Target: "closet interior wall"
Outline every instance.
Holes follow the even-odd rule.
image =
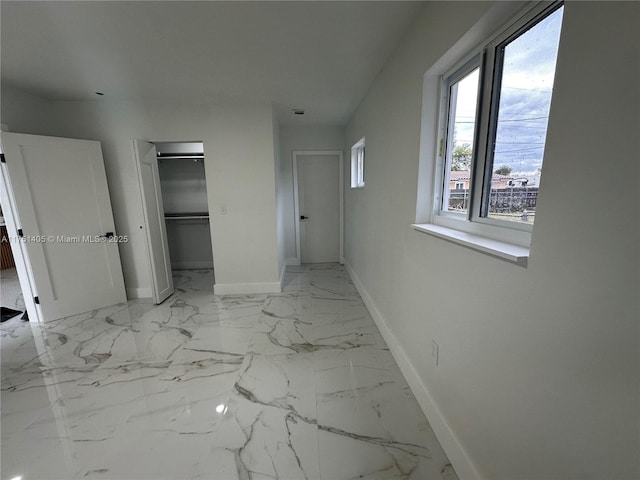
[[[172,269],[213,269],[213,259],[205,174],[203,144],[199,142],[185,142],[183,143],[156,143],[161,190],[164,208],[168,243]]]

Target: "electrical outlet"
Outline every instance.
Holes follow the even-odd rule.
[[[438,343],[434,340],[432,338],[432,355],[433,361],[435,366],[437,366],[439,361],[439,347]]]

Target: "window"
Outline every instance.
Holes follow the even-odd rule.
[[[434,218],[455,219],[498,227],[531,232],[535,219],[538,189],[542,165],[563,11],[562,3],[538,6],[484,45],[483,49],[441,77],[441,96],[436,195]]]
[[[365,137],[363,137],[355,144],[353,146],[351,150],[351,188],[363,188],[365,184],[364,170],[365,160]]]

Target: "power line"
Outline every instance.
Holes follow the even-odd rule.
[[[499,154],[513,153],[528,152],[535,151],[539,151],[545,147],[531,147],[529,148],[520,149],[514,150],[495,150],[494,153]]]
[[[504,122],[533,121],[537,121],[543,119],[547,120],[550,117],[546,116],[542,116],[538,117],[534,117],[517,119],[498,119],[498,123]]]
[[[543,119],[546,120],[550,117],[546,116],[542,116],[540,117],[521,118],[511,119],[498,119],[498,123],[516,122],[539,121]],[[477,122],[473,121],[455,121],[455,124],[474,124]]]
[[[518,87],[513,87],[502,85],[502,88],[512,89],[524,91],[529,91],[542,92],[549,93],[547,92],[552,92],[552,89],[530,89]]]
[[[514,142],[496,141],[495,145],[529,145],[527,146],[536,145],[545,145],[545,142]]]

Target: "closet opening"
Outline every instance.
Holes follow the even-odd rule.
[[[156,304],[161,303],[174,292],[174,287],[187,283],[200,285],[199,289],[212,289],[215,282],[211,229],[206,182],[203,142],[151,142],[133,139],[132,144],[139,181],[144,224],[139,227],[145,231],[147,242],[147,255],[151,280],[150,296]]]
[[[202,269],[213,270],[213,259],[204,158],[203,142],[156,142],[156,147],[161,190],[172,270],[185,270]]]

